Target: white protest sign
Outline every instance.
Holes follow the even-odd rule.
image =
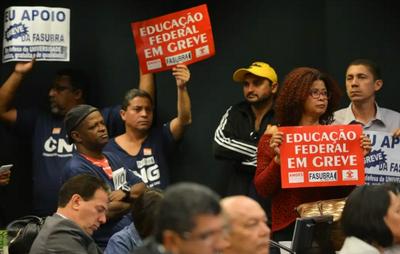
[[[390,133],[381,132],[373,131],[364,131],[370,138],[373,146],[371,151],[365,158],[365,179],[367,184],[380,184],[388,182],[400,182],[400,138],[396,138]]]
[[[40,6],[11,6],[5,10],[4,17],[4,25],[3,42],[2,59],[3,63],[11,61],[24,61],[31,60],[34,56],[37,61],[69,61],[70,53],[70,10],[66,8],[55,8]]]

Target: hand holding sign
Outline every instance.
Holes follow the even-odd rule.
[[[190,64],[207,58],[214,55],[215,51],[210,21],[206,4],[151,19],[132,23],[132,28],[136,46],[136,50],[141,68],[144,73],[157,72],[170,69],[180,63]]]
[[[31,71],[35,62],[35,59],[30,60],[32,61],[26,62],[18,62],[15,66],[14,71],[17,73],[24,75]]]
[[[369,137],[367,135],[363,134],[361,136],[361,146],[363,149],[363,155],[365,156],[371,151],[372,147],[371,141]]]
[[[172,71],[172,75],[175,77],[178,88],[184,88],[186,87],[186,83],[189,81],[190,77],[190,72],[186,65],[180,64],[179,64],[175,67],[173,67]]]
[[[282,188],[308,187],[325,186],[356,185],[364,183],[364,165],[363,152],[369,152],[371,143],[369,139],[362,135],[362,128],[358,125],[323,125],[314,126],[281,127],[278,129],[284,133],[283,137],[284,139],[280,146],[281,154],[281,170]]]

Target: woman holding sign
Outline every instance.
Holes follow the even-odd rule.
[[[292,240],[294,225],[297,215],[295,208],[302,203],[328,199],[345,197],[352,189],[352,187],[324,187],[290,188],[283,189],[281,186],[281,173],[280,146],[284,140],[284,133],[278,130],[278,126],[269,126],[258,144],[257,168],[254,181],[258,193],[262,196],[272,198],[272,230],[274,240],[279,241]],[[305,67],[293,69],[286,77],[281,91],[278,97],[275,105],[276,123],[280,126],[306,126],[329,125],[333,120],[333,113],[338,105],[340,96],[340,90],[337,84],[333,79],[316,69]],[[368,152],[370,149],[370,143],[368,138],[361,138],[362,147]]]

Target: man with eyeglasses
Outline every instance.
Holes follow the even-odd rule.
[[[253,182],[253,179],[257,164],[257,146],[260,138],[266,130],[267,125],[271,123],[274,115],[273,110],[274,99],[278,89],[278,78],[274,69],[268,64],[264,62],[254,62],[249,67],[236,70],[233,75],[233,80],[242,84],[243,94],[245,100],[233,106],[229,107],[223,116],[215,132],[213,146],[214,156],[222,161],[222,165],[230,171],[230,179],[228,179],[228,187],[226,195],[244,195],[249,196],[258,201],[269,214],[270,201],[263,199],[256,193]]]
[[[357,123],[362,125],[365,130],[391,133],[396,137],[400,137],[400,113],[392,110],[380,107],[378,105],[375,98],[377,92],[383,87],[383,80],[379,66],[374,62],[368,59],[356,59],[349,64],[346,73],[346,92],[351,102],[349,106],[346,108],[336,111],[334,116],[335,120],[335,124],[350,124]]]
[[[74,148],[73,144],[69,144],[63,122],[64,115],[72,108],[85,102],[86,91],[89,86],[88,81],[83,73],[77,70],[69,69],[62,70],[57,73],[54,83],[49,92],[50,112],[33,109],[28,109],[16,108],[11,105],[13,99],[24,78],[31,70],[34,64],[34,60],[27,62],[20,62],[16,64],[13,72],[0,89],[0,120],[13,125],[14,129],[24,137],[31,142],[32,151],[33,203],[32,201],[33,208],[31,213],[41,216],[51,215],[57,207],[57,194],[61,184],[61,171],[66,163],[72,155]],[[101,112],[105,120],[109,135],[112,137],[124,133],[124,125],[119,113],[120,106],[113,107],[102,109]],[[143,75],[139,82],[145,82],[150,79],[142,79]]]
[[[229,228],[227,239],[230,245],[222,252],[225,254],[269,254],[269,248],[270,230],[267,224],[267,217],[264,210],[262,208],[256,201],[246,196],[231,196],[221,200],[221,205],[228,220]]]
[[[144,245],[135,250],[133,253],[138,254],[159,254],[163,253],[176,254],[205,254],[220,253],[229,245],[225,239],[226,235],[226,227],[225,220],[222,214],[218,195],[207,187],[193,183],[180,183],[171,186],[166,189],[165,195],[159,206],[155,221],[154,235],[144,241]]]

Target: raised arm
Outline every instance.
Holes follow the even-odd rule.
[[[140,89],[145,91],[150,94],[154,104],[155,98],[155,87],[154,76],[152,73],[142,74],[142,72],[140,68],[139,69],[140,73],[139,88]]]
[[[17,90],[19,87],[25,75],[32,69],[35,60],[28,62],[20,62],[16,64],[13,72],[6,81],[0,88],[0,120],[6,122],[11,123],[15,123],[17,116],[17,110],[11,106],[11,102],[14,98]]]
[[[177,90],[177,116],[171,121],[170,125],[170,129],[173,136],[176,141],[181,138],[184,132],[185,126],[189,125],[192,121],[191,110],[191,104],[189,95],[187,89],[187,83],[190,78],[190,74],[189,70],[186,65],[178,64],[173,70],[172,74],[173,74],[176,80]]]

